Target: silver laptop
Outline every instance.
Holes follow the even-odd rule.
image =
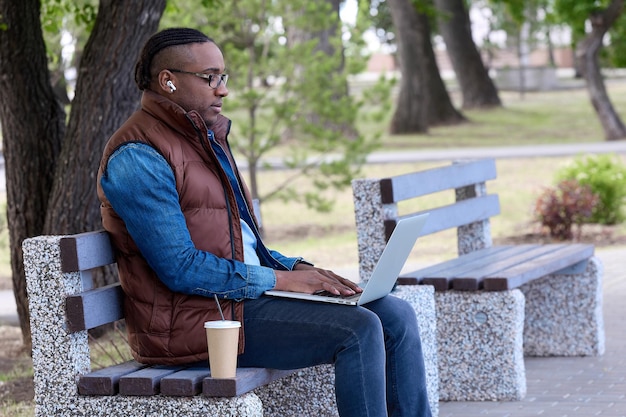
[[[352,296],[345,297],[341,296],[313,294],[285,291],[270,290],[265,292],[266,295],[314,301],[351,305],[361,305],[382,298],[390,293],[408,257],[411,252],[428,216],[428,212],[420,215],[399,220],[378,261],[367,284],[363,287],[363,292]]]

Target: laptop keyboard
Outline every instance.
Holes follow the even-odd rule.
[[[361,293],[357,293],[349,296],[338,295],[325,290],[321,290],[314,292],[314,295],[318,295],[328,297],[345,299],[347,300],[358,299],[361,295]]]

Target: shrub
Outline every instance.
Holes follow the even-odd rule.
[[[557,181],[571,179],[576,180],[583,185],[588,185],[595,194],[599,196],[599,201],[591,216],[587,222],[611,225],[623,222],[626,217],[623,209],[626,198],[626,167],[617,156],[609,154],[602,155],[585,155],[577,158],[569,165],[557,172]]]
[[[573,233],[572,229],[573,225],[578,225],[578,236],[579,238],[581,225],[590,218],[599,201],[599,197],[592,191],[590,185],[582,184],[575,180],[563,180],[555,188],[547,188],[536,201],[535,210],[535,214],[539,222],[544,226],[548,228],[551,237],[561,240],[569,240],[573,239]]]

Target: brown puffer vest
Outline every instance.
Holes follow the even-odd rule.
[[[174,173],[182,210],[196,248],[210,252],[221,257],[243,261],[243,247],[238,210],[229,213],[228,207],[237,207],[234,194],[228,180],[207,140],[207,128],[197,112],[187,112],[164,97],[146,90],[142,98],[142,106],[111,138],[105,147],[98,174],[97,188],[100,201],[103,226],[110,234],[117,251],[116,255],[121,283],[126,296],[124,306],[129,342],[133,355],[137,361],[150,364],[176,364],[207,360],[207,345],[203,325],[205,321],[219,319],[219,312],[213,299],[176,293],[169,290],[148,265],[126,229],[124,222],[114,211],[103,192],[100,181],[112,153],[126,142],[145,142],[159,151],[169,163]],[[243,303],[223,299],[220,303],[227,317],[243,321]],[[212,128],[218,142],[228,149],[226,143],[231,121],[221,116]],[[243,351],[243,328],[240,334],[240,352]],[[250,196],[246,188],[246,197],[251,208]]]

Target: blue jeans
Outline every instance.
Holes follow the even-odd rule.
[[[329,363],[335,364],[335,385],[338,410],[341,417],[382,417],[386,416],[429,417],[431,413],[427,397],[423,357],[415,312],[409,304],[395,296],[388,296],[359,307],[284,299],[264,296],[258,299],[245,299],[244,312],[245,352],[238,358],[240,367],[265,367],[277,369],[294,369]]]

